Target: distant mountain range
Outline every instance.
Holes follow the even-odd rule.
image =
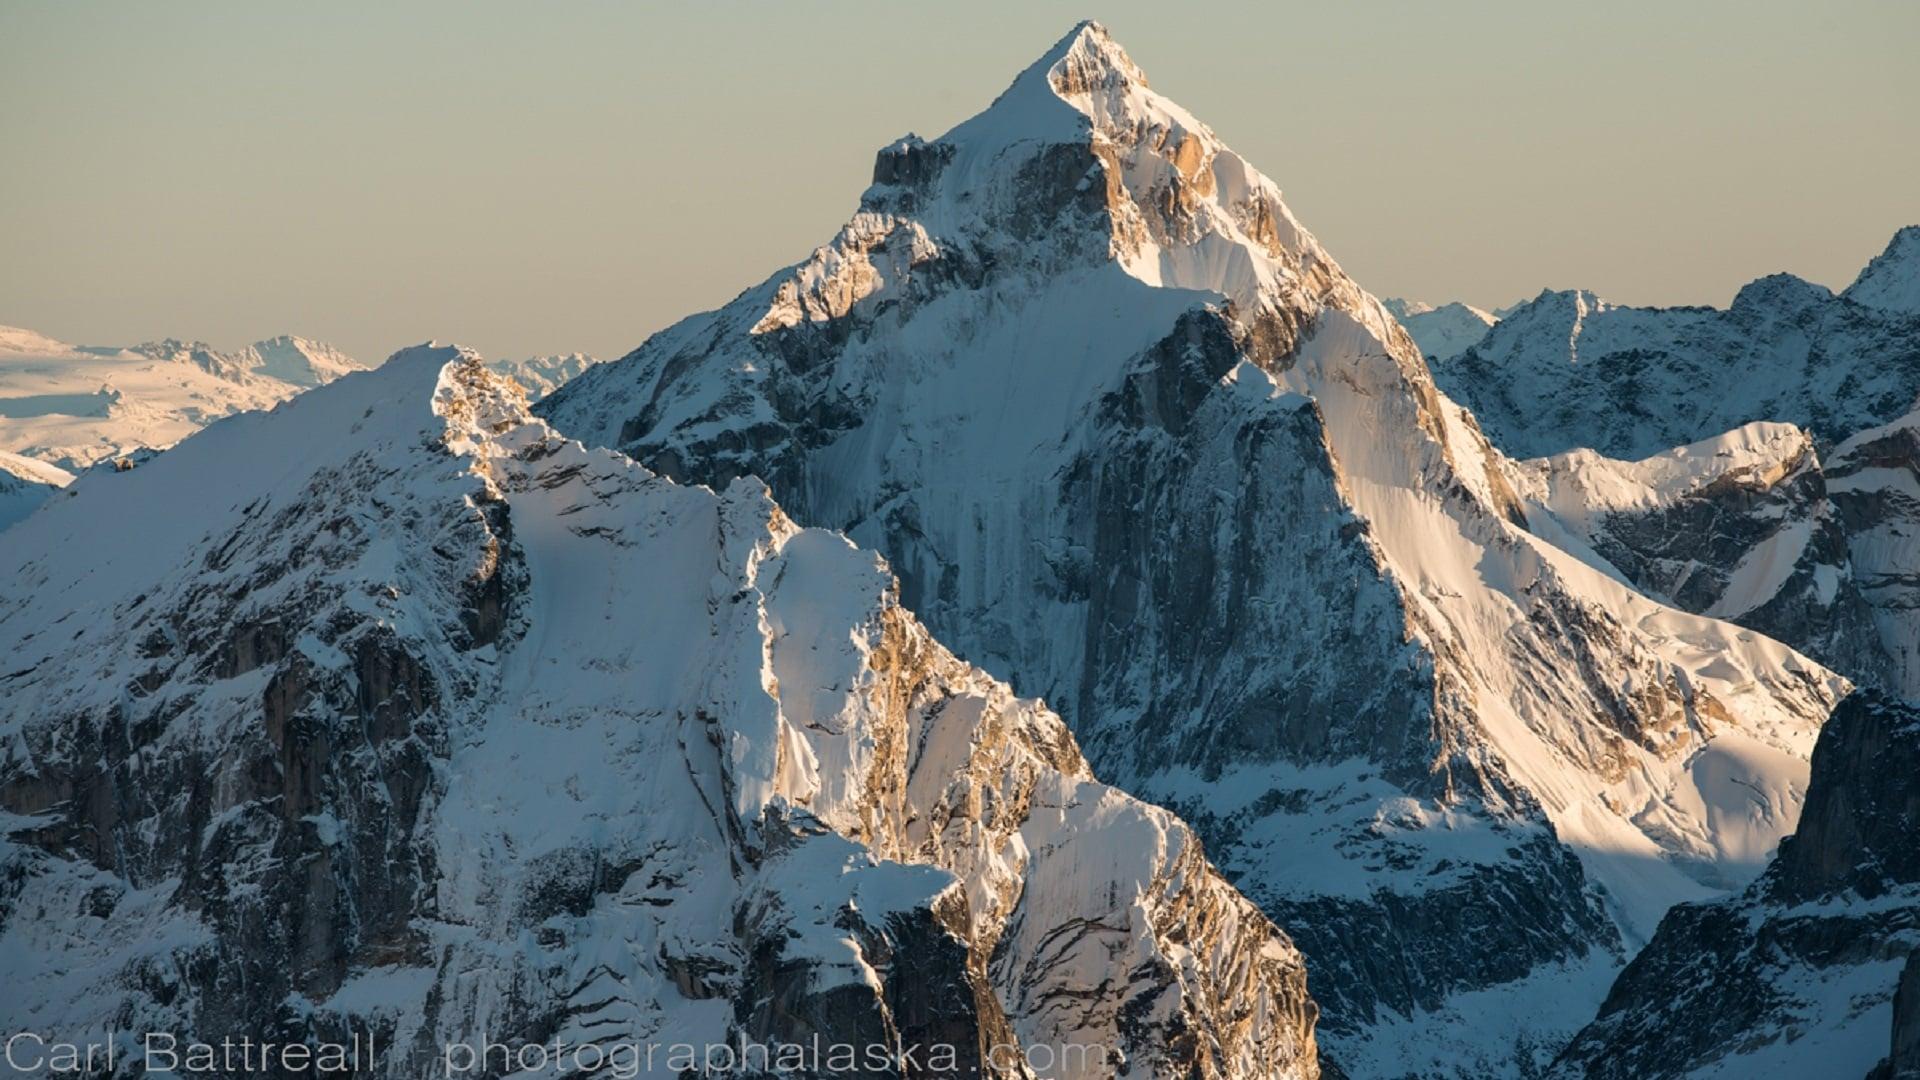
[[[243,412],[269,408],[301,392],[369,366],[322,342],[286,335],[257,342],[237,352],[223,352],[203,343],[169,339],[125,347],[74,346],[22,328],[0,326],[0,530],[25,516],[81,472],[104,463],[126,468],[146,452],[162,450],[217,420]],[[534,401],[597,361],[577,354],[489,362],[490,369],[517,382]]]
[[[26,330],[0,326],[0,448],[74,473],[139,448],[165,448],[220,417],[266,407],[365,366],[327,345],[290,335],[262,341],[234,353],[220,352],[202,343],[169,339],[128,347],[85,347],[69,345]]]
[[[1481,340],[1500,316],[1460,302],[1450,302],[1437,307],[1423,302],[1400,299],[1386,299],[1381,302],[1407,331],[1418,349],[1430,362],[1450,358]]]

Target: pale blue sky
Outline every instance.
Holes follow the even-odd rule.
[[[430,336],[470,343],[493,355],[579,350],[618,355],[678,316],[717,304],[828,239],[854,206],[878,147],[910,129],[932,136],[977,110],[1080,17],[1100,17],[1164,92],[1186,105],[1283,187],[1292,208],[1372,292],[1500,305],[1545,287],[1586,286],[1625,302],[1725,303],[1746,279],[1784,268],[1839,287],[1920,207],[1920,2],[1417,3],[1009,4],[506,2],[81,4],[12,0],[0,5],[0,321],[88,343],[191,334],[228,347],[283,330],[324,338],[371,358]]]

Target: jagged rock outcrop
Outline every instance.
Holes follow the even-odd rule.
[[[1098,25],[1082,25],[1018,78],[988,110],[933,141],[908,136],[882,150],[858,212],[833,242],[722,307],[663,330],[625,359],[588,370],[539,406],[567,434],[622,449],[668,475],[719,486],[748,473],[765,478],[789,512],[884,552],[901,576],[902,601],[961,654],[1060,710],[1101,772],[1190,817],[1241,889],[1303,934],[1335,1059],[1355,1075],[1519,1073],[1532,1069],[1590,1014],[1612,973],[1671,902],[1741,885],[1793,823],[1814,731],[1846,683],[1807,659],[1741,628],[1667,608],[1530,531],[1504,459],[1437,386],[1411,339],[1289,213],[1276,186],[1160,94]]]
[[[1712,903],[1680,905],[1667,915],[1653,940],[1624,971],[1595,1019],[1555,1063],[1558,1075],[1642,1080],[1703,1076],[1865,1076],[1884,1059],[1881,1077],[1913,1067],[1912,962],[1920,951],[1920,786],[1920,709],[1862,692],[1843,701],[1819,736],[1801,824],[1760,879],[1737,897]]]
[[[943,649],[900,604],[885,565],[833,533],[799,528],[749,479],[717,492],[675,484],[613,453],[583,449],[529,417],[519,391],[458,350],[423,347],[265,413],[226,420],[129,473],[102,475],[9,533],[0,573],[0,951],[10,959],[0,1025],[104,1037],[107,1030],[306,1044],[372,1037],[378,1059],[360,1074],[406,1080],[441,1071],[447,1046],[563,1047],[521,1075],[560,1075],[594,1055],[660,1053],[645,1075],[679,1075],[674,1046],[766,1054],[808,1076],[1313,1077],[1317,1072],[1313,1006],[1298,951],[1218,875],[1181,821],[1095,781],[1059,719]],[[781,1055],[815,1040],[859,1048],[858,1064]]]

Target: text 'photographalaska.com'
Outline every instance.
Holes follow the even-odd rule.
[[[601,1077],[618,1080],[650,1076],[754,1077],[801,1076],[860,1072],[954,1078],[1022,1072],[1041,1078],[1110,1075],[1122,1062],[1117,1049],[1096,1044],[962,1046],[945,1042],[906,1046],[878,1042],[862,1044],[829,1041],[708,1043],[613,1040],[574,1043],[558,1037],[545,1042],[499,1041],[484,1035],[441,1042],[432,1062],[421,1060],[422,1077],[486,1077],[516,1075]],[[5,1039],[3,1059],[10,1074],[51,1076],[115,1074],[126,1067],[150,1074],[225,1076],[261,1074],[355,1075],[373,1071],[393,1054],[374,1036],[357,1034],[338,1042],[278,1042],[239,1035],[206,1042],[166,1032],[108,1032],[81,1039],[63,1039],[36,1032],[15,1032]]]

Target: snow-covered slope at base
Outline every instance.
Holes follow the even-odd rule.
[[[514,381],[527,395],[530,401],[536,401],[548,395],[564,383],[600,361],[592,356],[580,353],[531,357],[516,360],[499,359],[488,361],[489,369]]]
[[[903,601],[963,655],[1058,708],[1103,774],[1187,815],[1239,886],[1292,931],[1308,955],[1335,1060],[1390,1062],[1407,1072],[1487,1075],[1542,1061],[1593,1004],[1595,981],[1540,975],[1614,963],[1652,932],[1666,906],[1744,884],[1795,819],[1813,737],[1845,680],[1749,630],[1664,607],[1523,527],[1524,508],[1474,420],[1440,394],[1411,339],[1289,213],[1276,187],[1147,81],[1098,25],[1084,24],[1018,78],[989,109],[933,142],[910,136],[880,151],[859,212],[830,244],[719,309],[670,326],[625,359],[586,371],[539,407],[565,433],[620,448],[674,476],[720,485],[741,474],[765,476],[788,511],[884,552],[902,577]],[[1454,1044],[1382,1042],[1475,996],[1529,981],[1542,1000],[1476,1024]]]
[[[1789,274],[1777,274],[1748,283],[1725,310],[1704,307],[1646,308],[1615,305],[1585,291],[1546,292],[1510,311],[1474,346],[1434,369],[1445,393],[1469,407],[1496,446],[1517,457],[1546,456],[1584,447],[1623,459],[1641,459],[1759,421],[1790,423],[1811,431],[1822,447],[1830,447],[1862,429],[1892,420],[1920,401],[1920,310],[1861,300],[1874,291],[1857,285],[1842,296]],[[1919,230],[1903,230],[1862,279],[1892,284],[1914,279]]]
[[[953,1075],[1025,1076],[1013,1059],[979,1060],[990,1046],[1106,1048],[1062,1076],[1313,1077],[1319,1070],[1300,954],[1216,873],[1180,821],[1093,780],[1060,720],[942,649],[900,605],[886,567],[836,534],[798,528],[748,479],[716,492],[672,483],[615,454],[564,440],[527,415],[520,391],[456,349],[421,347],[266,412],[223,420],[134,471],[94,475],[0,543],[0,826],[0,963],[10,983],[0,1009],[7,1030],[144,1031],[296,1041],[374,1034],[384,1051],[374,1075],[409,1080],[433,1072],[448,1040],[717,1046],[824,1043],[958,1049]]]
[[[23,329],[0,326],[0,448],[74,472],[140,448],[165,448],[224,415],[264,408],[365,365],[323,344],[288,335],[259,342],[236,353],[221,353],[202,343],[168,340],[124,348],[75,347]]]
[[[1482,340],[1499,317],[1481,309],[1455,301],[1437,307],[1418,301],[1390,298],[1381,302],[1406,330],[1421,353],[1430,361],[1443,361],[1449,359]]]
[[[1920,1029],[1901,1031],[1895,1008],[1896,988],[1920,954],[1920,849],[1912,841],[1920,825],[1920,710],[1861,693],[1837,708],[1814,753],[1805,817],[1763,877],[1735,898],[1676,908],[1614,987],[1595,1022],[1580,1034],[1557,1064],[1556,1075],[1604,1080],[1647,1080],[1767,1077],[1904,1077],[1920,1066]],[[1873,1073],[1892,1045],[1898,1069]]]
[[[73,475],[52,465],[0,450],[0,531],[24,518],[54,494],[72,482]]]

